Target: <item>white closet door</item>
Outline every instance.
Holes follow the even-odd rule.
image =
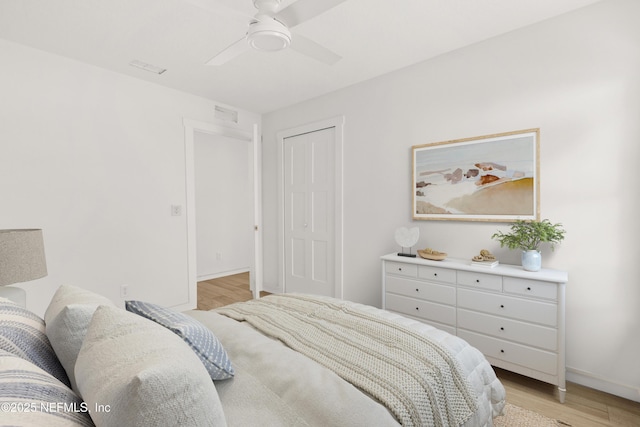
[[[334,296],[335,286],[335,222],[334,165],[335,128],[325,129],[290,137],[284,139],[284,194],[285,292],[301,292],[320,295]]]

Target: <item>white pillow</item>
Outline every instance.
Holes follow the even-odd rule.
[[[0,349],[0,389],[2,393],[1,399],[0,418],[1,425],[20,426],[75,427],[89,427],[94,425],[88,413],[88,409],[79,397],[69,388],[50,374],[32,363],[6,351]]]
[[[109,411],[94,411],[91,415],[97,426],[226,426],[221,403],[213,383],[203,365],[187,344],[172,332],[151,321],[121,309],[101,305],[94,313],[76,363],[75,376],[79,389],[89,408],[93,408],[97,405],[108,405]]]
[[[62,285],[55,293],[45,313],[46,334],[59,360],[66,372],[73,390],[79,393],[74,374],[75,363],[86,333],[87,328],[98,305],[110,305],[116,307],[109,299],[93,292],[69,285]]]
[[[81,304],[92,305],[96,307],[99,305],[110,305],[115,306],[111,300],[99,294],[85,289],[70,285],[61,285],[52,298],[48,306],[44,316],[45,324],[49,323],[67,306],[71,304]]]

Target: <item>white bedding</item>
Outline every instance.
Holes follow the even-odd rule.
[[[223,344],[236,369],[234,379],[216,382],[216,387],[223,405],[228,426],[373,426],[399,425],[386,408],[326,368],[290,349],[280,342],[265,336],[244,322],[238,322],[214,312],[192,311],[186,313],[208,326]],[[354,303],[349,303],[359,309],[400,323],[427,336],[449,348],[459,362],[465,375],[478,397],[478,409],[464,426],[493,426],[492,418],[501,412],[504,405],[505,392],[491,367],[482,354],[461,339],[422,323],[372,307]]]
[[[471,423],[467,423],[468,426],[493,426],[493,417],[502,414],[506,397],[505,389],[496,376],[491,366],[482,353],[474,347],[470,346],[467,342],[458,337],[418,321],[404,317],[399,314],[360,304],[351,303],[363,310],[377,314],[385,318],[393,320],[424,334],[448,347],[456,356],[467,375],[468,380],[478,395],[480,406]]]

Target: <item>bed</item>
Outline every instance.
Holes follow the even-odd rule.
[[[220,338],[236,367],[234,382],[216,384],[229,424],[244,425],[249,420],[267,416],[264,411],[246,407],[245,393],[258,389],[265,390],[252,396],[252,402],[262,402],[254,408],[271,407],[269,403],[277,400],[288,418],[303,414],[298,425],[397,425],[400,419],[407,425],[416,425],[410,418],[406,419],[379,403],[382,398],[372,398],[371,386],[366,384],[356,387],[351,384],[359,384],[357,375],[342,372],[342,377],[333,370],[349,371],[345,368],[328,369],[335,363],[324,361],[327,352],[318,352],[314,360],[289,348],[305,347],[300,339],[290,338],[298,334],[304,337],[312,334],[315,327],[306,325],[303,329],[284,330],[272,327],[270,322],[295,323],[307,318],[318,319],[323,328],[344,327],[339,337],[329,337],[339,343],[359,337],[366,341],[372,339],[371,332],[358,331],[354,336],[348,334],[351,322],[374,320],[406,332],[409,339],[413,334],[424,336],[449,352],[463,379],[469,387],[474,400],[462,425],[475,426],[492,425],[492,417],[500,413],[504,403],[504,390],[484,357],[475,349],[456,337],[422,323],[368,306],[325,298],[299,295],[275,295],[258,300],[208,312],[194,311],[187,313],[208,327]],[[399,342],[385,343],[386,338],[380,338],[379,348],[366,347],[363,351],[384,358],[386,346],[397,346]],[[445,412],[439,414],[440,425],[449,425],[456,417]],[[266,425],[276,425],[280,416],[275,410],[267,415],[273,418]],[[321,339],[316,334],[307,338],[311,342]],[[340,355],[344,348],[337,346],[336,350]],[[343,316],[335,321],[336,312]],[[447,397],[446,389],[439,394]],[[291,316],[291,310],[295,310],[296,316]],[[380,376],[372,381],[382,381]],[[320,311],[327,311],[320,317]],[[319,350],[315,348],[304,352]]]
[[[125,310],[100,295],[73,286],[62,286],[55,294],[43,320],[5,300],[0,302],[0,401],[10,402],[0,416],[12,425],[114,426],[118,425],[195,426],[362,426],[437,425],[491,426],[505,405],[505,391],[483,354],[459,338],[419,322],[377,308],[331,298],[297,294],[274,295],[209,311],[176,312],[147,302],[128,301]],[[34,381],[32,397],[24,392],[26,382]],[[15,372],[28,372],[28,380],[17,380]]]

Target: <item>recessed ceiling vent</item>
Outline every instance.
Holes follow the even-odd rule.
[[[226,108],[216,105],[215,107],[214,114],[215,118],[222,120],[231,122],[238,123],[238,111]]]
[[[150,64],[138,60],[134,60],[129,63],[129,65],[150,72],[160,75],[167,71],[167,69],[163,68]]]

